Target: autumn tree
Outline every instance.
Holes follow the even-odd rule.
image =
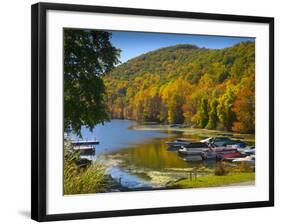
[[[233,123],[232,130],[238,132],[247,132],[245,133],[254,132],[255,130],[255,97],[254,92],[255,94],[254,87],[254,77],[252,74],[252,76],[245,78],[242,83],[241,87],[237,94],[237,96],[234,102],[232,110],[236,115],[236,121]]]
[[[254,129],[254,116],[255,118],[254,98],[255,92],[254,87],[255,83],[254,79],[255,69],[255,42],[245,42],[223,49],[212,50],[214,49],[201,48],[191,45],[178,45],[164,48],[149,52],[132,59],[118,66],[107,75],[102,77],[106,84],[107,92],[107,104],[110,108],[111,116],[117,118],[131,119],[139,121],[155,121],[163,123],[184,123],[190,126],[213,129],[231,130],[241,132],[252,132]]]

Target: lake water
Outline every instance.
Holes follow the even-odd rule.
[[[144,142],[150,139],[167,137],[169,135],[154,131],[143,131],[131,129],[138,124],[134,121],[126,120],[122,120],[114,119],[109,122],[105,122],[104,124],[100,124],[96,126],[92,132],[88,129],[83,126],[81,132],[84,140],[91,139],[96,139],[101,143],[95,146],[97,155],[103,154],[116,151],[125,148],[132,146],[135,144]],[[78,137],[72,135],[71,138],[78,139]]]
[[[186,162],[179,156],[177,152],[169,151],[166,142],[175,140],[177,138],[185,138],[193,141],[197,141],[204,138],[193,132],[187,134],[181,131],[173,131],[154,129],[138,130],[139,125],[136,122],[128,120],[119,120],[115,119],[96,126],[92,132],[86,128],[82,128],[82,133],[83,139],[96,139],[100,141],[100,144],[95,146],[96,150],[96,154],[94,158],[100,160],[108,167],[107,171],[111,176],[125,187],[130,188],[150,187],[155,188],[164,187],[170,181],[174,181],[181,178],[186,178],[190,169],[197,168],[211,170],[215,167],[215,161],[201,162]],[[71,139],[78,139],[78,137],[72,134]]]

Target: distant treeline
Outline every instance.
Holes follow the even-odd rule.
[[[124,119],[131,119],[139,121],[154,121],[162,123],[183,123],[195,127],[213,129],[230,130],[240,132],[255,132],[255,42],[244,42],[228,48],[217,50],[202,48],[192,45],[178,45],[164,48],[141,55],[122,64],[117,67],[109,74],[103,77],[106,88],[107,96],[107,105],[112,117]]]

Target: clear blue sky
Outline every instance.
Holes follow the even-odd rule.
[[[245,41],[255,41],[255,38],[233,37],[211,36],[198,35],[176,34],[149,33],[141,32],[123,32],[111,31],[112,33],[111,43],[116,47],[122,50],[120,60],[122,63],[141,54],[164,47],[171,46],[178,44],[192,44],[202,47],[214,49],[219,49],[232,46],[238,43]]]

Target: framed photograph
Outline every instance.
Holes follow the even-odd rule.
[[[32,220],[45,221],[198,211],[273,206],[274,202],[274,18],[143,9],[45,3],[39,3],[32,6]]]

